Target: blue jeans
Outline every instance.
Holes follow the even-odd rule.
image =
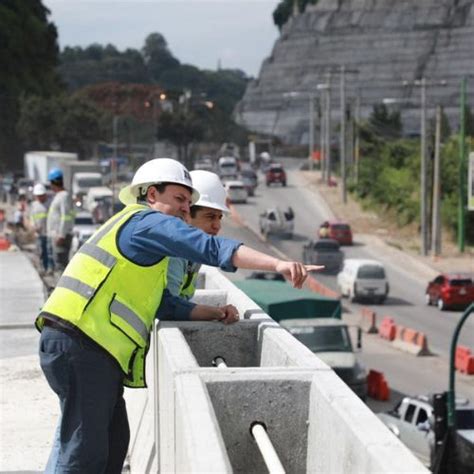
[[[38,254],[40,261],[41,266],[44,271],[46,271],[49,269],[53,269],[53,264],[51,252],[49,247],[48,242],[47,236],[43,235],[39,235],[37,239],[37,248]]]
[[[50,386],[59,398],[61,413],[46,473],[70,473],[95,474],[101,473],[120,474],[127,452],[130,435],[125,402],[123,396],[123,374],[116,362],[108,355],[86,340],[46,326],[42,332],[40,340],[40,364]]]

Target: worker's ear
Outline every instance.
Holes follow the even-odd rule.
[[[154,204],[156,201],[158,192],[154,186],[149,186],[148,190],[147,188],[146,201],[150,204]]]

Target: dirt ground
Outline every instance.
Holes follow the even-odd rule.
[[[442,252],[440,256],[428,256],[424,257],[420,255],[419,231],[417,225],[413,224],[399,228],[389,216],[379,215],[372,211],[363,209],[361,205],[347,193],[347,204],[342,203],[342,192],[340,186],[329,187],[321,181],[321,176],[319,172],[301,171],[302,175],[310,187],[317,189],[337,218],[351,224],[352,229],[355,234],[365,234],[377,236],[389,245],[407,253],[430,266],[438,271],[457,271],[474,273],[474,246],[466,246],[464,254],[460,253],[452,236],[447,232],[443,230],[442,241]]]

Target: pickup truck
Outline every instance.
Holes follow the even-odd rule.
[[[341,269],[344,258],[344,254],[340,249],[339,243],[333,239],[323,238],[315,241],[311,241],[303,246],[302,256],[303,262],[307,264],[324,265],[325,267],[324,271],[328,273],[337,273]]]
[[[433,422],[434,418],[432,400],[431,396],[406,396],[393,408],[387,412],[376,414],[379,418],[425,465],[430,466],[434,460],[434,450],[435,440],[433,428]],[[472,472],[474,465],[474,408],[468,405],[467,400],[459,400],[456,404],[455,414],[456,418],[456,443],[458,450],[456,454],[459,472]]]

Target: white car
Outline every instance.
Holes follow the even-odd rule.
[[[87,211],[80,211],[76,213],[74,225],[73,230],[73,234],[71,246],[70,251],[70,259],[74,255],[79,248],[86,242],[99,227],[99,224],[94,223],[93,217],[91,213]]]
[[[337,284],[342,296],[346,296],[353,301],[360,300],[369,300],[379,304],[383,303],[387,297],[389,292],[389,284],[386,275],[385,269],[382,263],[376,260],[364,259],[345,259],[343,265],[342,269],[337,276]]]
[[[245,187],[242,181],[226,181],[224,184],[227,194],[228,199],[232,203],[246,203],[248,195]]]

